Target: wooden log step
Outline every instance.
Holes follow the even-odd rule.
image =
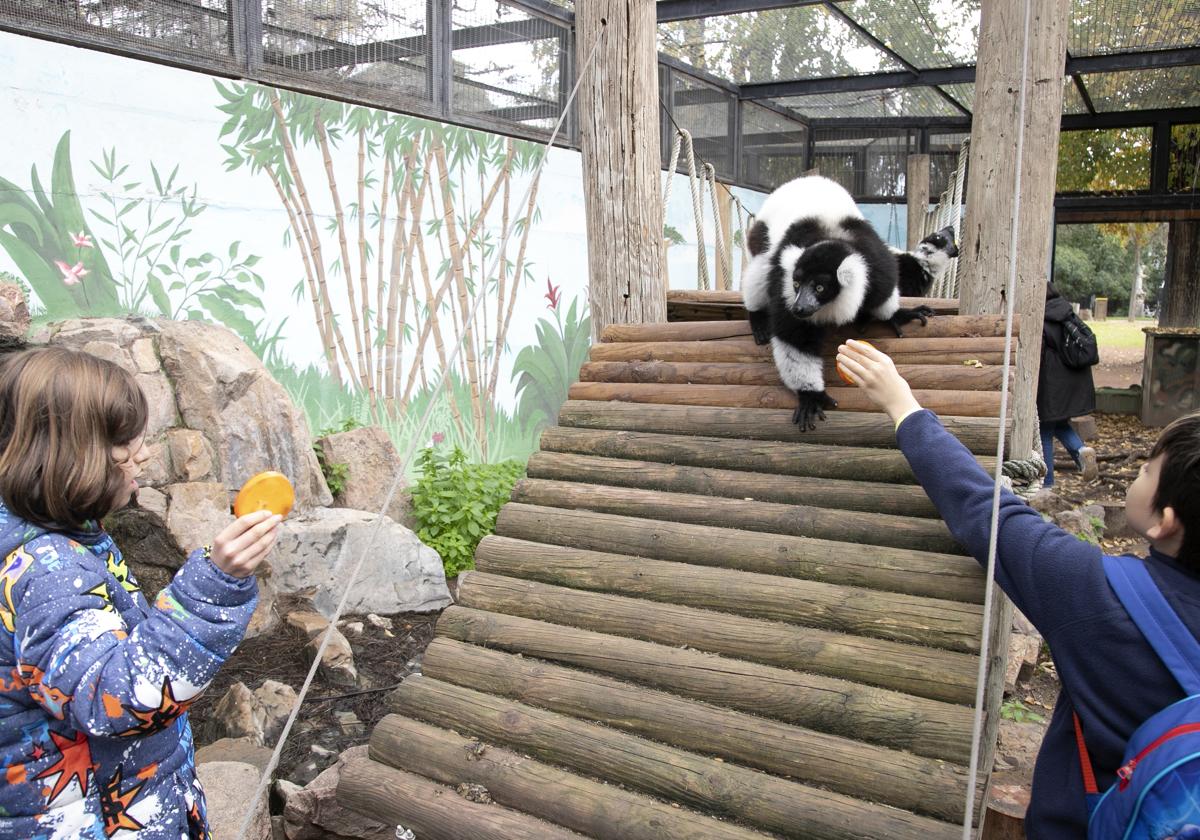
[[[667,290],[667,299],[669,303],[703,303],[725,305],[731,304],[742,305],[742,292],[738,290],[702,290],[680,289],[682,290]],[[900,297],[900,306],[910,308],[920,305],[927,305],[937,313],[954,314],[958,313],[959,303],[958,298],[906,297]]]
[[[970,708],[830,678],[681,648],[610,635],[519,617],[454,606],[444,610],[435,629],[438,636],[576,667],[668,691],[678,695],[881,746],[965,765],[970,757],[971,712]]]
[[[869,447],[895,447],[895,427],[886,415],[875,413],[833,412],[813,430],[802,433],[792,421],[792,411],[785,410],[665,405],[643,405],[627,403],[567,400],[560,411],[557,425],[584,428],[685,435]],[[995,418],[945,416],[940,418],[944,426],[975,454],[995,456],[999,423]]]
[[[585,836],[499,805],[476,803],[457,794],[454,789],[365,757],[348,759],[341,768],[337,790],[337,803],[358,813],[388,825],[402,825],[422,840],[471,840],[475,838],[503,838],[507,840],[586,840]]]
[[[839,542],[673,522],[651,520],[586,511],[513,503],[506,504],[497,515],[496,535],[535,543],[780,576],[979,604],[983,603],[984,573],[974,558],[876,545],[865,551],[861,546]]]
[[[752,336],[748,320],[679,322],[636,324],[615,324],[604,327],[599,339],[603,342],[670,341],[701,341]],[[906,338],[928,337],[992,337],[1005,335],[1005,320],[1002,315],[941,315],[933,317],[923,327],[918,320],[903,327]],[[853,324],[837,329],[836,334],[839,338],[879,337],[896,338],[891,325],[880,322],[872,322],[861,332]],[[1014,314],[1013,336],[1019,336],[1020,317]]]
[[[438,637],[429,645],[422,662],[422,671],[428,677],[515,699],[525,704],[588,720],[704,755],[710,755],[854,796],[941,819],[959,820],[964,806],[967,774],[963,767],[689,700],[584,671],[559,666]]]
[[[718,291],[671,290],[667,294],[667,321],[743,320],[747,317],[740,291]],[[901,298],[901,305],[907,307],[919,305],[929,305],[938,314],[957,314],[959,306],[958,299]]]
[[[850,595],[844,605],[834,602],[836,588],[804,582],[769,580],[800,585],[785,588],[760,610],[750,599],[761,576],[646,561],[649,584],[640,586],[634,566],[640,561],[601,554],[562,556],[563,549],[550,550],[539,568],[528,545],[496,538],[479,553],[480,571],[464,573],[459,581],[460,605],[669,645],[678,645],[755,662],[834,677],[951,703],[970,704],[974,699],[977,658],[968,653],[947,651],[943,638],[970,639],[973,628],[974,651],[979,649],[979,615],[937,609],[937,603],[902,604],[890,615],[883,599]],[[817,587],[812,604],[786,605],[785,596],[807,597]],[[716,587],[722,582],[732,587],[724,604]],[[609,558],[621,566],[610,573],[602,564]],[[690,579],[671,585],[669,571]],[[863,616],[851,615],[855,606],[863,606]],[[550,565],[559,561],[569,565],[563,571]],[[891,625],[892,632],[880,632],[880,624]],[[918,623],[923,613],[930,619],[925,626]]]
[[[903,454],[897,450],[809,443],[793,443],[668,434],[555,426],[543,430],[540,447],[543,452],[547,451],[655,462],[678,465],[839,480],[844,479],[915,485],[915,478]],[[995,457],[977,455],[976,460],[989,472],[994,471]]]
[[[536,478],[658,490],[670,492],[811,505],[818,507],[929,518],[938,518],[936,507],[919,486],[833,479],[820,479],[698,467],[678,466],[654,462],[540,451],[533,454],[527,464],[527,476]]]
[[[645,383],[576,382],[569,387],[568,399],[699,406],[720,406],[754,408],[794,409],[797,405],[796,394],[790,389],[780,386],[669,384]],[[922,406],[940,414],[953,412],[959,416],[999,417],[1000,393],[989,391],[914,390],[913,395]],[[880,409],[858,387],[837,387],[826,384],[826,393],[837,402],[837,411],[847,411],[879,413]]]
[[[678,384],[783,386],[773,362],[725,363],[641,361],[625,362],[586,362],[580,370],[580,380],[586,382],[670,383]],[[899,365],[897,369],[913,389],[924,390],[995,391],[1000,389],[1003,368],[996,366],[935,365]],[[840,383],[833,359],[826,359],[824,376],[826,383]]]
[[[593,344],[589,353],[590,361],[751,362],[773,361],[771,349],[768,345],[757,345],[751,340],[729,339],[716,341],[620,342]],[[870,341],[876,348],[892,357],[895,364],[929,364],[962,365],[972,360],[995,365],[1003,364],[1004,337],[957,338],[951,337],[928,338],[877,338]],[[833,358],[838,342],[830,338],[823,347],[823,356]]]
[[[415,772],[451,787],[464,783],[482,785],[495,802],[579,832],[597,840],[765,840],[769,835],[725,822],[610,785],[603,784],[496,747],[486,746],[441,728],[393,714],[383,718],[375,728],[370,741],[369,756],[378,762]],[[483,835],[482,840],[499,840],[506,835]]]
[[[471,689],[416,675],[407,678],[390,697],[390,704],[401,714],[470,734],[487,743],[503,745],[515,751],[590,776],[788,837],[818,840],[856,840],[881,837],[917,840],[957,837],[958,831],[947,823],[797,783],[732,764],[724,763],[608,728]]]
[[[527,478],[515,483],[512,501],[544,506],[591,510],[598,512],[778,534],[812,537],[873,546],[878,545],[960,554],[965,553],[941,520],[830,509],[657,491]]]

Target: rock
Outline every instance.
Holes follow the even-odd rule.
[[[297,701],[297,693],[289,684],[267,679],[254,693],[255,707],[255,719],[261,729],[263,743],[274,745]]]
[[[1121,501],[1104,501],[1099,503],[1104,510],[1105,534],[1106,538],[1132,538],[1138,536],[1129,524],[1126,516],[1125,503]]]
[[[169,430],[166,434],[172,467],[176,478],[189,482],[203,481],[210,478],[214,470],[212,447],[201,433],[191,429],[178,428]]]
[[[159,350],[163,367],[175,385],[179,411],[186,427],[200,431],[214,444],[219,476],[229,490],[237,490],[248,477],[265,470],[276,470],[287,475],[295,487],[297,509],[329,504],[332,500],[313,450],[304,417],[254,353],[228,329],[197,321],[173,321],[161,319],[154,322],[160,331]]]
[[[390,438],[384,429],[378,426],[369,426],[327,436],[316,441],[327,464],[344,464],[348,473],[344,488],[334,500],[333,507],[356,509],[376,513],[380,511],[401,467],[400,458]],[[411,528],[415,527],[412,520],[411,496],[398,487],[385,513],[393,520]]]
[[[351,647],[345,636],[336,627],[329,631],[329,640],[322,656],[318,673],[335,685],[350,688],[356,687],[358,683],[358,676]],[[306,648],[306,654],[310,664],[316,656],[325,634],[321,633],[311,639]]]
[[[343,735],[350,737],[354,737],[362,735],[365,731],[365,727],[359,718],[351,711],[338,711],[333,713],[334,719]]]
[[[205,792],[209,822],[213,837],[237,838],[246,814],[247,800],[259,783],[260,771],[252,765],[238,762],[217,761],[197,765],[196,771]],[[271,836],[271,826],[266,793],[261,800],[251,803],[253,817],[243,840],[268,840]]]
[[[321,614],[332,617],[349,575],[368,544],[372,546],[345,607],[348,613],[374,613],[425,612],[440,610],[451,603],[443,567],[437,553],[423,544],[412,531],[385,517],[374,542],[370,543],[376,517],[368,512],[346,509],[318,509],[290,518],[286,529],[282,531],[273,556],[275,580],[281,594],[313,592],[312,603]]]
[[[153,514],[165,523],[168,506],[168,499],[165,494],[151,487],[140,487],[137,493],[137,506],[146,511]]]
[[[300,630],[310,639],[321,633],[328,627],[329,621],[322,615],[310,610],[298,609],[288,612],[285,618],[286,623],[290,626]]]
[[[378,629],[390,632],[393,628],[393,624],[391,620],[370,612],[367,616],[367,622]]]
[[[352,635],[361,636],[364,630],[364,624],[360,621],[344,622],[344,629]]]
[[[1042,514],[1049,514],[1052,518],[1055,514],[1071,509],[1070,503],[1060,497],[1051,489],[1043,488],[1028,500],[1029,505]]]
[[[1036,664],[1041,647],[1041,637],[1014,633],[1010,637],[1008,659],[1005,675],[1005,693],[1012,692],[1018,681],[1027,678]]]
[[[198,749],[195,754],[195,762],[198,764],[210,762],[238,762],[252,765],[262,772],[270,761],[272,751],[250,738],[222,738]]]
[[[366,840],[394,840],[396,828],[361,816],[340,806],[336,800],[336,790],[342,767],[348,759],[366,757],[368,747],[364,745],[354,747],[342,753],[337,762],[322,772],[301,790],[288,795],[283,815],[287,840],[340,840],[344,838],[362,838]]]
[[[234,518],[230,510],[228,494],[223,484],[210,482],[171,484],[164,488],[169,501],[166,523],[177,544],[185,554],[199,547],[211,544],[213,540]]]
[[[139,374],[134,377],[147,399],[149,409],[146,436],[150,440],[154,440],[165,430],[179,423],[179,416],[177,412],[174,391],[168,378],[162,372],[151,374]]]
[[[1013,614],[1012,630],[1018,633],[1033,636],[1041,636],[1032,623],[1022,612],[1014,607]]]
[[[149,374],[161,370],[161,364],[157,354],[156,345],[153,338],[142,338],[134,341],[129,349],[130,358],[138,372]]]
[[[1047,723],[1021,723],[1003,718],[1000,723],[1000,730],[997,754],[1002,755],[1013,768],[1032,768],[1046,731]]]
[[[1092,515],[1080,510],[1069,510],[1055,514],[1053,518],[1055,523],[1064,530],[1088,542],[1098,543],[1103,531],[1103,522]]]
[[[269,560],[264,560],[255,572],[258,585],[258,602],[247,626],[244,638],[249,639],[270,633],[279,625],[280,619],[275,608],[277,593],[275,585],[271,577],[271,568]]]
[[[1080,437],[1085,441],[1094,440],[1097,435],[1097,425],[1094,416],[1090,415],[1074,418],[1069,421],[1070,425]]]
[[[138,480],[143,489],[146,487],[161,488],[171,483],[173,472],[170,460],[169,448],[162,442],[148,444],[149,459],[143,464],[143,471]]]
[[[23,346],[31,323],[31,316],[21,288],[13,283],[0,283],[0,348],[14,349]]]

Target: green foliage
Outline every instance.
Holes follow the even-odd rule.
[[[1122,236],[1096,225],[1061,225],[1057,228],[1054,258],[1054,283],[1065,299],[1086,304],[1092,295],[1108,297],[1110,314],[1127,311],[1135,268],[1134,250],[1136,245],[1133,236]],[[1165,226],[1160,226],[1150,236],[1141,253],[1146,272],[1144,278],[1147,301],[1153,300],[1161,284],[1165,263],[1165,247],[1159,247],[1159,240],[1165,238]]]
[[[313,444],[313,449],[332,495],[336,498],[343,494],[350,476],[349,465],[343,462],[335,462],[329,461],[322,445],[318,442]],[[348,417],[338,424],[321,429],[317,435],[318,440],[338,433],[350,431],[364,426],[356,417]]]
[[[412,492],[414,514],[417,520],[419,538],[441,555],[448,578],[473,568],[473,554],[480,540],[493,531],[499,509],[508,499],[516,482],[524,473],[524,465],[515,461],[487,464],[469,463],[463,450],[456,446],[448,451],[443,446],[423,449],[419,457],[420,476]]]
[[[1003,702],[1001,708],[1001,717],[1018,723],[1044,723],[1045,717],[1032,711],[1021,701],[1017,699],[1010,699]]]
[[[515,361],[512,373],[517,376],[516,392],[518,397],[517,415],[533,436],[554,420],[567,397],[570,385],[576,381],[581,366],[586,359],[591,337],[591,316],[581,312],[577,300],[572,302],[564,320],[558,307],[553,307],[555,320],[540,319],[536,329],[538,344],[522,348]]]

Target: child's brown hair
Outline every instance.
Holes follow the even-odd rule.
[[[129,444],[144,431],[148,414],[147,400],[132,375],[115,364],[86,353],[55,347],[32,349],[0,359],[0,498],[13,513],[35,524],[77,530],[111,512],[129,481],[111,455],[111,447]]]
[[[1152,504],[1158,513],[1171,506],[1183,528],[1184,536],[1178,559],[1194,570],[1200,571],[1200,411],[1177,419],[1165,428],[1150,452],[1150,459],[1164,455]]]

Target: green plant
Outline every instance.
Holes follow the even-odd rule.
[[[581,310],[577,300],[572,302],[564,318],[561,313],[558,287],[548,284],[550,305],[556,320],[540,319],[536,327],[538,343],[521,349],[514,363],[513,374],[518,376],[516,387],[518,398],[517,416],[534,435],[553,421],[567,396],[570,385],[578,378],[580,368],[586,359],[591,339],[591,317]]]
[[[1003,702],[1001,708],[1001,717],[1018,723],[1043,723],[1045,720],[1044,716],[1032,711],[1021,701],[1017,699],[1011,699]]]
[[[525,471],[521,462],[509,461],[493,464],[468,463],[466,455],[459,446],[447,451],[443,447],[427,447],[419,455],[420,476],[412,491],[413,511],[418,523],[418,537],[441,555],[448,578],[472,568],[474,551],[482,538],[493,531],[499,509],[509,497],[516,482]]]
[[[314,442],[313,449],[323,473],[330,491],[335,498],[339,497],[344,493],[350,476],[348,463],[329,461],[322,445]],[[334,434],[350,431],[364,426],[356,417],[347,417],[340,424],[324,428],[318,433],[318,439],[324,438]]]

